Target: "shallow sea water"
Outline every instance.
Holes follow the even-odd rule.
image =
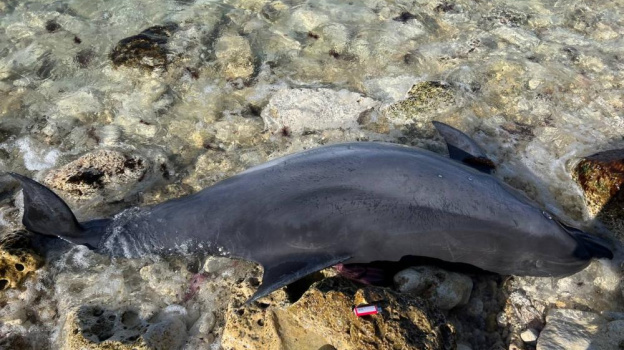
[[[624,2],[452,1],[340,1],[336,0],[304,1],[229,0],[223,1],[26,1],[0,0],[0,171],[15,171],[43,181],[50,172],[95,149],[111,149],[139,156],[149,165],[144,177],[114,193],[99,190],[86,196],[60,192],[81,220],[109,216],[127,207],[156,203],[196,191],[247,168],[286,154],[329,143],[374,140],[394,142],[445,152],[445,147],[429,122],[439,120],[455,126],[475,138],[498,165],[498,176],[526,193],[555,215],[577,224],[594,225],[570,171],[579,157],[604,150],[624,147]],[[187,256],[174,261],[153,258],[113,262],[79,247],[48,254],[45,267],[25,284],[25,289],[6,292],[8,302],[0,312],[0,335],[21,335],[25,344],[69,349],[66,325],[74,309],[98,303],[121,315],[130,310],[145,322],[182,322],[185,335],[177,346],[190,349],[210,343],[217,349],[228,282],[200,292],[197,298],[184,302],[185,289],[200,263]],[[155,26],[169,26],[161,57],[137,57],[133,63],[115,65],[110,55],[119,41]],[[6,178],[2,180],[0,220],[4,233],[20,229],[19,194]],[[217,278],[233,282],[252,267],[248,267]],[[199,337],[199,329],[208,330],[210,337]]]

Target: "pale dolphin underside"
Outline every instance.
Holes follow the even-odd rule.
[[[451,159],[429,151],[392,144],[367,142],[331,145],[301,152],[259,165],[194,194],[152,206],[128,209],[112,218],[79,223],[67,205],[55,193],[25,176],[10,174],[22,184],[24,196],[24,225],[30,231],[41,234],[57,236],[77,244],[85,244],[103,254],[133,258],[148,254],[195,250],[207,253],[241,258],[259,263],[265,268],[262,283],[249,301],[253,301],[316,271],[341,263],[364,263],[376,261],[396,261],[405,256],[420,256],[467,264],[501,274],[540,276],[563,276],[572,274],[586,267],[592,258],[613,258],[606,241],[561,223],[522,194],[491,175],[494,166],[475,142],[463,133],[445,124],[434,122],[435,126],[447,142]]]

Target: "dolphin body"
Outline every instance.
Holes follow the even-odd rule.
[[[41,184],[18,174],[10,174],[22,183],[24,197],[24,225],[30,231],[40,234],[57,236],[77,244],[83,244],[104,254],[131,258],[148,254],[195,250],[210,254],[241,258],[259,263],[265,268],[262,283],[249,301],[253,301],[316,271],[341,263],[365,263],[375,261],[396,261],[405,256],[420,256],[468,264],[499,274],[542,276],[563,276],[575,273],[587,266],[592,258],[612,258],[613,254],[604,240],[561,223],[522,194],[491,175],[493,164],[474,141],[461,132],[445,124],[433,122],[447,142],[451,159],[425,150],[390,144],[366,142],[330,145],[283,157],[252,168],[192,195],[151,206],[129,209],[112,218],[79,223],[69,208],[58,196]]]

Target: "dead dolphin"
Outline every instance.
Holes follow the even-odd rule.
[[[135,257],[147,254],[175,251],[181,248],[245,259],[259,263],[265,268],[262,283],[250,301],[255,300],[316,271],[341,263],[363,263],[375,261],[395,261],[405,256],[421,256],[474,265],[482,269],[502,274],[540,276],[563,276],[572,274],[586,267],[592,258],[612,258],[612,253],[603,240],[561,223],[521,193],[490,175],[493,165],[476,143],[463,133],[445,124],[434,123],[446,140],[452,160],[432,152],[391,144],[366,142],[331,145],[301,152],[259,165],[192,195],[148,207],[135,208],[124,211],[113,218],[79,223],[67,205],[53,192],[37,182],[20,175],[12,174],[22,184],[24,196],[24,226],[35,233],[57,236],[77,244],[85,244],[102,253],[114,256]]]

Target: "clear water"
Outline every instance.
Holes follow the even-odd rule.
[[[24,1],[0,0],[0,171],[15,171],[43,181],[48,173],[94,149],[109,148],[142,156],[151,166],[144,180],[114,199],[104,192],[88,198],[63,195],[81,218],[103,217],[133,205],[155,203],[198,190],[228,176],[278,156],[327,143],[368,140],[397,142],[443,151],[444,147],[429,121],[444,121],[473,135],[498,165],[498,175],[542,203],[549,212],[577,223],[592,220],[569,172],[577,157],[624,145],[623,85],[624,30],[623,1],[580,3],[573,1],[542,2],[466,1],[291,1],[239,0],[213,1]],[[144,279],[154,278],[151,273],[140,274],[149,261],[111,262],[76,248],[62,257],[69,262],[52,259],[23,290],[8,293],[13,305],[0,311],[1,332],[27,335],[28,341],[45,340],[59,347],[65,337],[62,330],[68,309],[96,299],[114,309],[139,308],[142,319],[149,319],[169,305],[181,303],[179,291],[145,287]],[[117,43],[150,27],[175,23],[177,27],[166,40],[165,66],[150,69],[113,65],[110,55]],[[19,212],[7,197],[2,202],[0,222],[6,232],[19,228]],[[210,312],[224,309],[208,297],[184,306]],[[183,285],[191,276],[167,265],[160,272]],[[176,316],[190,324],[193,318],[190,312]],[[188,349],[199,340],[190,332]],[[74,280],[83,284],[78,289],[66,284]],[[443,82],[442,89],[422,82]],[[38,316],[31,319],[24,310],[31,310]],[[160,298],[167,302],[143,302]],[[408,93],[414,84],[421,88]]]

